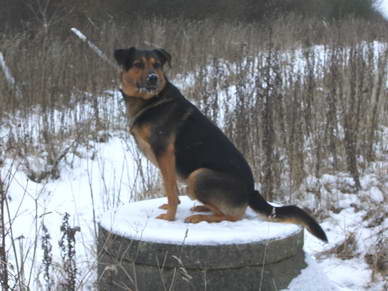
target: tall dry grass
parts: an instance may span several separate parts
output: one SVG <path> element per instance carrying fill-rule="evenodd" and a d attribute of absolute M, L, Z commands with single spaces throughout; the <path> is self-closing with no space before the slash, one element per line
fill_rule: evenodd
<path fill-rule="evenodd" d="M 360 156 L 367 161 L 373 160 L 379 139 L 379 125 L 387 123 L 386 73 L 387 47 L 384 36 L 386 25 L 353 20 L 332 24 L 293 17 L 285 17 L 269 25 L 230 23 L 222 23 L 211 20 L 191 22 L 153 18 L 124 24 L 107 23 L 101 27 L 90 25 L 82 30 L 109 56 L 114 48 L 134 46 L 145 47 L 156 46 L 166 48 L 173 56 L 173 66 L 167 71 L 170 78 L 190 79 L 190 86 L 185 86 L 184 90 L 188 97 L 196 102 L 209 117 L 216 121 L 221 115 L 224 130 L 249 160 L 267 196 L 276 198 L 276 193 L 289 193 L 296 189 L 308 172 L 319 176 L 327 170 L 348 170 L 354 178 L 356 188 L 359 188 Z M 104 63 L 83 43 L 70 33 L 58 35 L 44 30 L 33 35 L 0 35 L 0 48 L 22 91 L 22 96 L 16 96 L 0 73 L 2 140 L 7 152 L 24 159 L 31 178 L 38 181 L 59 176 L 58 165 L 67 154 L 73 152 L 79 143 L 86 143 L 90 138 L 99 139 L 102 131 L 125 130 L 125 120 L 122 103 L 106 90 L 114 90 L 118 87 L 116 71 Z M 33 173 L 26 156 L 44 153 L 48 167 L 43 173 Z M 372 40 L 382 40 L 378 51 Z M 227 88 L 235 88 L 231 94 Z"/>

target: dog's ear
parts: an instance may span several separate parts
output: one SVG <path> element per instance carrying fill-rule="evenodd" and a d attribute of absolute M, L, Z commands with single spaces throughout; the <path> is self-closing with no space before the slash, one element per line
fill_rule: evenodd
<path fill-rule="evenodd" d="M 162 63 L 163 66 L 166 62 L 167 62 L 170 68 L 171 66 L 171 55 L 165 50 L 160 48 L 158 49 L 154 49 L 154 53 L 158 56 Z"/>
<path fill-rule="evenodd" d="M 124 68 L 124 69 L 128 70 L 133 60 L 136 51 L 136 47 L 132 47 L 128 49 L 118 49 L 114 50 L 114 56 L 118 64 Z"/>

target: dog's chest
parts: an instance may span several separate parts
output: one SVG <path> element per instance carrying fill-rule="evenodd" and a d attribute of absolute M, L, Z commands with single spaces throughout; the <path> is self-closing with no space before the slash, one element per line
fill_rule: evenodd
<path fill-rule="evenodd" d="M 148 143 L 147 129 L 143 129 L 133 128 L 131 132 L 135 139 L 137 145 L 140 150 L 148 160 L 154 164 L 156 166 L 158 165 L 156 157 L 149 142 Z"/>

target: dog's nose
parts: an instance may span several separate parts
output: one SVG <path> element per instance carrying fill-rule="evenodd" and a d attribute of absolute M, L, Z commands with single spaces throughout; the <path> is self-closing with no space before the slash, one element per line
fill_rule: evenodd
<path fill-rule="evenodd" d="M 148 75 L 147 78 L 147 83 L 151 85 L 157 84 L 156 83 L 158 80 L 158 75 L 154 73 L 152 73 Z"/>

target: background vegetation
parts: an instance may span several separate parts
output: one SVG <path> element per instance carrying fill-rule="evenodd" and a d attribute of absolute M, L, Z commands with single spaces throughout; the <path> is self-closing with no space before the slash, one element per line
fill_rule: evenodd
<path fill-rule="evenodd" d="M 289 14 L 293 14 L 309 18 L 316 17 L 328 21 L 339 20 L 348 17 L 353 17 L 365 19 L 382 19 L 376 8 L 381 0 L 215 0 L 211 1 L 205 0 L 194 1 L 188 0 L 115 0 L 108 1 L 100 0 L 85 0 L 81 1 L 71 0 L 2 0 L 2 6 L 7 8 L 0 11 L 0 30 L 33 30 L 38 25 L 46 26 L 46 28 L 55 26 L 64 28 L 66 32 L 70 26 L 79 26 L 105 23 L 109 20 L 118 23 L 126 23 L 130 20 L 139 16 L 144 17 L 156 16 L 171 19 L 187 19 L 191 20 L 216 19 L 224 21 L 265 22 L 272 18 Z"/>
<path fill-rule="evenodd" d="M 285 16 L 266 24 L 253 23 L 249 24 L 220 22 L 216 20 L 189 21 L 156 18 L 137 18 L 127 25 L 108 22 L 100 26 L 91 25 L 83 30 L 104 51 L 110 54 L 114 48 L 134 45 L 141 47 L 154 46 L 163 47 L 173 54 L 173 66 L 168 72 L 171 78 L 190 79 L 190 86 L 185 86 L 186 94 L 199 105 L 206 114 L 216 122 L 223 116 L 221 126 L 251 162 L 258 181 L 266 185 L 265 192 L 270 197 L 288 181 L 287 193 L 297 188 L 308 172 L 319 176 L 328 171 L 346 170 L 351 172 L 359 189 L 359 167 L 374 159 L 379 139 L 379 126 L 386 124 L 386 46 L 376 50 L 377 40 L 385 41 L 386 23 L 351 19 L 331 24 L 317 20 L 307 20 L 301 17 Z M 43 30 L 33 36 L 28 33 L 0 35 L 0 47 L 23 93 L 18 97 L 4 78 L 0 79 L 2 109 L 0 115 L 4 128 L 9 128 L 9 134 L 4 144 L 7 153 L 14 152 L 20 157 L 36 153 L 49 153 L 45 158 L 50 166 L 50 172 L 29 175 L 39 181 L 49 175 L 56 178 L 58 162 L 74 143 L 69 142 L 77 136 L 76 142 L 85 142 L 91 136 L 97 136 L 99 131 L 126 128 L 122 109 L 117 102 L 106 102 L 107 98 L 115 98 L 105 92 L 118 87 L 115 70 L 96 56 L 92 50 L 68 31 L 66 35 Z M 14 129 L 15 115 L 24 120 Z M 234 88 L 235 92 L 231 95 L 227 88 Z M 285 180 L 285 173 L 291 175 Z"/>

